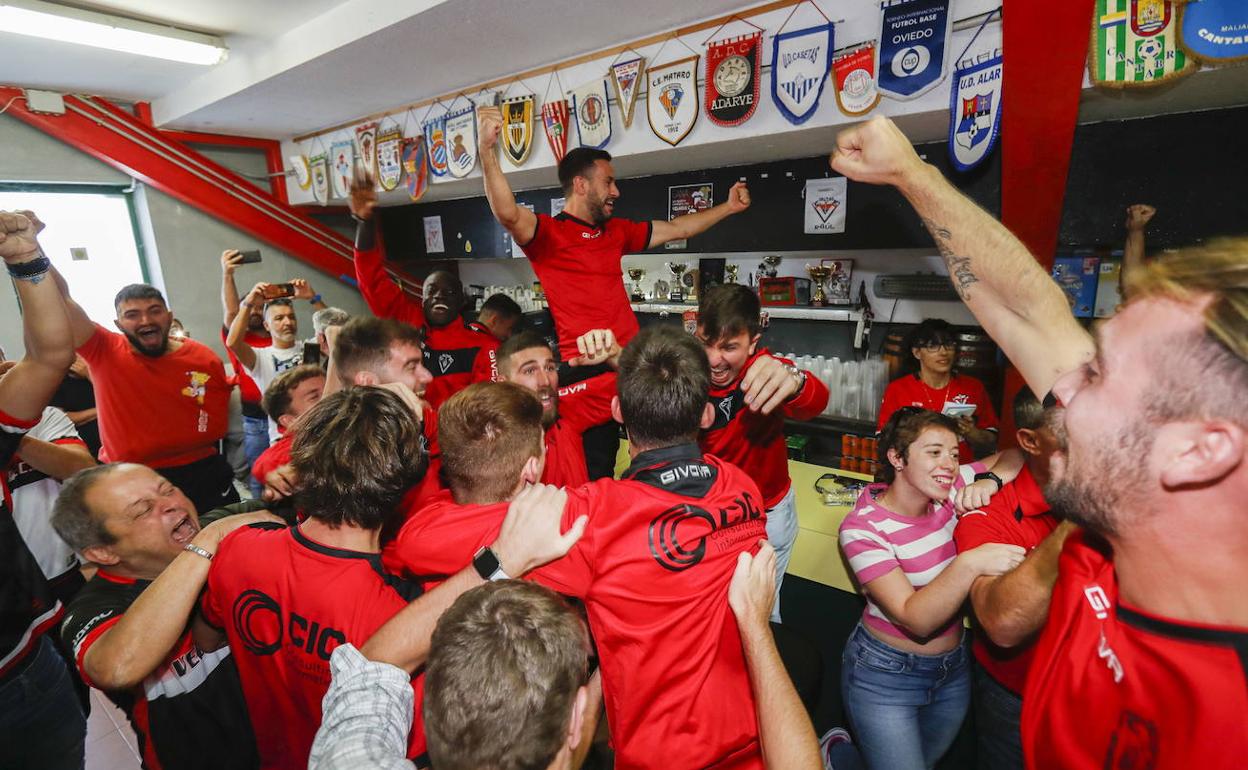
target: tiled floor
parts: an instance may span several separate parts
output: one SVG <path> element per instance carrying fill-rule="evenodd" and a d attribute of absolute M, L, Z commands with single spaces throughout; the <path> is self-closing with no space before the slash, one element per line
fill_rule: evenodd
<path fill-rule="evenodd" d="M 99 691 L 92 689 L 91 694 L 91 713 L 88 720 L 88 730 L 86 748 L 86 770 L 137 770 L 141 767 L 137 741 L 125 715 Z"/>

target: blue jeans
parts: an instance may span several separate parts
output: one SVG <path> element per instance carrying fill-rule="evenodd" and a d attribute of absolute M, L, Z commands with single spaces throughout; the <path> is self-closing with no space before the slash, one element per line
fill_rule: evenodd
<path fill-rule="evenodd" d="M 0 685 L 0 737 L 0 768 L 16 770 L 27 768 L 45 770 L 80 769 L 84 766 L 86 729 L 86 720 L 65 662 L 44 634 L 29 653 L 30 659 L 22 662 L 26 667 L 15 673 L 9 673 Z"/>
<path fill-rule="evenodd" d="M 255 497 L 259 498 L 263 490 L 263 485 L 256 481 L 251 475 L 251 470 L 256 460 L 268 447 L 270 443 L 267 417 L 251 417 L 244 415 L 244 452 L 248 467 L 248 474 L 247 483 Z"/>
<path fill-rule="evenodd" d="M 981 770 L 1022 770 L 1024 766 L 1020 727 L 1022 699 L 991 677 L 976 661 L 973 665 L 974 703 L 978 755 L 977 768 Z"/>
<path fill-rule="evenodd" d="M 955 740 L 968 709 L 971 689 L 968 651 L 965 638 L 956 649 L 941 655 L 920 655 L 900 651 L 872 636 L 860 623 L 848 640 L 842 657 L 842 695 L 855 737 L 855 743 L 867 767 L 873 770 L 920 770 L 933 767 Z"/>
<path fill-rule="evenodd" d="M 798 524 L 795 503 L 795 491 L 791 486 L 785 497 L 773 507 L 767 510 L 766 532 L 768 540 L 776 552 L 776 590 L 771 621 L 777 623 L 781 623 L 780 604 L 780 591 L 798 532 Z"/>

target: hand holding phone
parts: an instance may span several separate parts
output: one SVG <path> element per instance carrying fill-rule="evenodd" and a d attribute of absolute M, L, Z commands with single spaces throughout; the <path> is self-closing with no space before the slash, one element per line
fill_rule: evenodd
<path fill-rule="evenodd" d="M 265 301 L 270 301 L 276 299 L 293 297 L 295 294 L 295 288 L 293 284 L 289 283 L 270 284 L 266 284 L 262 290 Z"/>

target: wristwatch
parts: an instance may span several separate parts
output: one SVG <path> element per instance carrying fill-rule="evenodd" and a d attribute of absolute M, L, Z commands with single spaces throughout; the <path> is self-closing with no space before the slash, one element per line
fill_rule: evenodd
<path fill-rule="evenodd" d="M 995 481 L 998 488 L 998 492 L 1003 488 L 1004 484 L 1001 478 L 991 471 L 985 471 L 975 475 L 974 480 L 977 481 L 988 479 Z"/>
<path fill-rule="evenodd" d="M 475 570 L 482 579 L 488 581 L 495 581 L 511 579 L 509 575 L 503 570 L 501 563 L 490 547 L 484 546 L 475 553 L 472 563 Z"/>
<path fill-rule="evenodd" d="M 318 293 L 309 299 L 310 303 L 315 304 L 319 303 L 323 301 L 322 295 Z"/>

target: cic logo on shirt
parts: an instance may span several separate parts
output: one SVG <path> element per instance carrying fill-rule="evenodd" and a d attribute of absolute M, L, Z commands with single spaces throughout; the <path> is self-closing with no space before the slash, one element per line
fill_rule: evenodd
<path fill-rule="evenodd" d="M 762 519 L 763 512 L 747 492 L 733 501 L 731 506 L 720 508 L 714 513 L 704 508 L 687 503 L 674 506 L 662 512 L 652 520 L 649 529 L 649 544 L 652 556 L 659 565 L 672 572 L 682 572 L 700 563 L 706 555 L 708 543 L 716 534 L 734 527 Z"/>
<path fill-rule="evenodd" d="M 341 631 L 302 616 L 292 611 L 284 624 L 280 605 L 269 595 L 255 589 L 244 591 L 235 601 L 233 607 L 233 624 L 241 645 L 249 652 L 258 656 L 274 655 L 284 645 L 315 656 L 324 661 L 329 661 L 333 649 L 346 642 L 345 634 Z"/>

